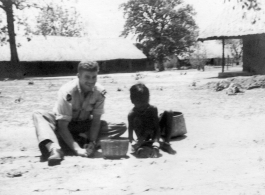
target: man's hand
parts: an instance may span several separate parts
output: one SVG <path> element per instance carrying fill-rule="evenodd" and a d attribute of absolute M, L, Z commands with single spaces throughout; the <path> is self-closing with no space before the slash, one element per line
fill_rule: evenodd
<path fill-rule="evenodd" d="M 87 150 L 82 148 L 80 148 L 76 150 L 76 154 L 79 156 L 84 157 L 88 157 Z"/>
<path fill-rule="evenodd" d="M 92 142 L 88 143 L 90 144 L 85 144 L 84 147 L 86 150 L 86 152 L 88 156 L 92 156 L 94 153 L 96 149 L 96 144 Z"/>

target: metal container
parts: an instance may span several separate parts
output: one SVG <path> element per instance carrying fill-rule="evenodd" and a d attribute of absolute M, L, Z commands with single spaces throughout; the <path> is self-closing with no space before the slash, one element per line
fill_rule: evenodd
<path fill-rule="evenodd" d="M 172 131 L 171 137 L 173 137 L 182 136 L 187 133 L 186 125 L 185 124 L 185 120 L 183 114 L 180 112 L 173 111 L 172 129 Z"/>

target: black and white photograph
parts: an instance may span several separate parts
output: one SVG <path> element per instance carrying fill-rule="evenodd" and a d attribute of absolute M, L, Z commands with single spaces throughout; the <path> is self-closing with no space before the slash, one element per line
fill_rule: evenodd
<path fill-rule="evenodd" d="M 265 195 L 265 0 L 0 0 L 0 195 L 151 195 Z"/>

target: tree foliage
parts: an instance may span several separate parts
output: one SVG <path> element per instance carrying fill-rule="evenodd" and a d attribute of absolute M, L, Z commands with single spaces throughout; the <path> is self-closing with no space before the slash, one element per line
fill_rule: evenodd
<path fill-rule="evenodd" d="M 26 12 L 25 8 L 39 8 L 36 10 L 40 10 L 43 15 L 39 15 L 37 18 L 40 24 L 40 29 L 45 29 L 42 31 L 40 30 L 34 33 L 40 32 L 38 34 L 51 35 L 78 36 L 80 35 L 80 32 L 75 32 L 80 30 L 79 24 L 80 24 L 77 20 L 77 12 L 72 16 L 69 15 L 73 14 L 62 7 L 61 9 L 59 5 L 53 9 L 53 6 L 50 13 L 47 7 L 48 7 L 45 1 L 35 0 L 0 0 L 0 10 L 4 11 L 0 13 L 0 45 L 7 43 L 10 45 L 11 57 L 10 61 L 11 63 L 9 74 L 10 72 L 10 77 L 22 77 L 23 71 L 21 65 L 18 63 L 19 61 L 17 50 L 17 48 L 20 44 L 16 42 L 16 33 L 23 27 L 25 35 L 32 33 L 30 26 L 26 19 L 21 17 L 18 13 L 22 10 L 30 15 L 32 12 Z M 47 16 L 51 13 L 51 17 L 49 17 Z M 48 27 L 44 28 L 46 24 Z M 56 22 L 51 22 L 53 20 Z M 27 39 L 30 41 L 30 38 Z M 55 17 L 53 19 L 50 18 Z M 55 30 L 48 30 L 53 29 Z"/>
<path fill-rule="evenodd" d="M 251 19 L 251 24 L 255 25 L 258 20 L 259 22 L 261 15 L 260 17 L 259 11 L 263 10 L 261 8 L 261 6 L 260 1 L 264 1 L 262 0 L 228 0 L 224 0 L 229 2 L 233 5 L 233 9 L 240 8 L 242 9 L 242 18 L 244 19 L 248 17 L 249 14 L 251 16 L 250 21 Z M 235 4 L 232 4 L 233 3 Z"/>
<path fill-rule="evenodd" d="M 243 54 L 243 40 L 241 39 L 226 39 L 224 40 L 225 46 L 228 50 L 229 49 L 233 59 L 237 62 L 237 63 L 241 61 Z M 223 44 L 222 41 L 223 40 L 217 40 L 218 45 L 219 44 Z"/>
<path fill-rule="evenodd" d="M 0 46 L 2 46 L 2 45 L 7 43 L 8 37 L 8 31 L 6 23 L 6 20 L 4 14 L 0 14 Z"/>
<path fill-rule="evenodd" d="M 195 14 L 192 6 L 183 4 L 182 0 L 130 0 L 120 6 L 123 9 L 126 22 L 121 36 L 127 37 L 130 34 L 134 34 L 148 55 L 149 56 L 159 62 L 160 66 L 159 70 L 164 70 L 162 65 L 166 57 L 174 54 L 181 55 L 188 51 L 189 47 L 196 41 L 197 33 L 197 27 L 193 18 Z"/>
<path fill-rule="evenodd" d="M 17 14 L 20 13 L 18 12 L 23 10 L 27 12 L 29 10 L 25 10 L 32 7 L 40 9 L 42 5 L 39 1 L 38 4 L 34 2 L 34 0 L 29 1 L 27 0 L 0 0 L 0 11 L 2 8 L 3 12 L 0 12 L 0 44 L 2 45 L 8 43 L 10 40 L 9 33 L 13 33 L 8 31 L 9 28 L 12 24 L 9 23 L 10 26 L 8 26 L 8 21 L 12 22 L 13 19 L 14 29 L 14 34 L 16 35 L 18 30 L 20 33 L 23 28 L 28 26 L 27 19 L 21 15 Z M 23 35 L 27 35 L 26 31 L 25 34 Z"/>
<path fill-rule="evenodd" d="M 15 36 L 16 36 L 15 32 L 14 17 L 14 7 L 19 10 L 21 10 L 27 7 L 32 5 L 26 3 L 26 0 L 0 0 L 0 7 L 4 12 L 6 16 L 6 26 L 2 26 L 1 28 L 0 39 L 1 37 L 1 42 L 6 42 L 7 40 L 10 44 L 11 56 L 11 62 L 14 64 L 18 63 L 19 59 L 18 57 L 16 45 L 16 41 Z M 1 21 L 2 23 L 4 22 L 2 21 Z"/>
<path fill-rule="evenodd" d="M 225 40 L 225 44 L 227 48 L 228 47 L 230 51 L 232 56 L 236 61 L 237 62 L 239 62 L 242 57 L 243 53 L 243 43 L 242 39 L 229 39 Z"/>
<path fill-rule="evenodd" d="M 36 35 L 44 35 L 61 36 L 76 37 L 81 36 L 84 28 L 82 21 L 80 16 L 74 7 L 70 6 L 58 4 L 52 2 L 43 7 L 43 8 L 37 17 L 37 23 L 36 30 L 31 30 L 31 28 L 26 29 L 32 33 Z"/>
<path fill-rule="evenodd" d="M 249 10 L 260 11 L 261 9 L 260 5 L 258 1 L 258 0 L 236 0 L 239 6 L 240 4 L 243 10 L 244 9 Z M 230 2 L 232 1 L 236 1 L 234 0 L 226 0 Z"/>
<path fill-rule="evenodd" d="M 204 66 L 206 63 L 208 57 L 207 56 L 207 52 L 205 48 L 199 43 L 197 42 L 194 46 L 193 50 L 194 50 L 188 57 L 188 58 L 190 62 L 193 67 L 198 69 L 199 71 L 200 69 L 201 67 L 203 71 L 204 70 Z"/>

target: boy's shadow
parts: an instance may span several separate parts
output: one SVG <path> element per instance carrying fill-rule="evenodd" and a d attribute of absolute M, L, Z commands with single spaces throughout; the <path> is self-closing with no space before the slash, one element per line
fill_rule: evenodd
<path fill-rule="evenodd" d="M 178 136 L 172 137 L 170 138 L 170 142 L 181 141 L 187 138 L 187 136 L 185 135 L 180 135 L 182 136 Z M 163 140 L 164 142 L 166 138 L 164 138 L 166 137 L 162 135 L 161 137 Z"/>
<path fill-rule="evenodd" d="M 133 152 L 129 154 L 131 154 L 131 155 L 138 159 L 148 159 L 153 158 L 154 159 L 162 157 L 163 155 L 159 152 L 157 157 L 141 157 L 134 152 Z"/>
<path fill-rule="evenodd" d="M 174 142 L 175 141 L 181 141 L 187 138 L 187 136 L 185 135 L 181 135 L 183 136 L 179 136 L 173 137 L 169 140 L 172 141 Z"/>

